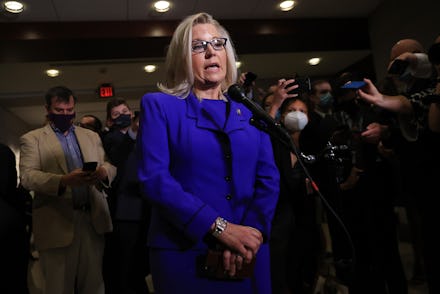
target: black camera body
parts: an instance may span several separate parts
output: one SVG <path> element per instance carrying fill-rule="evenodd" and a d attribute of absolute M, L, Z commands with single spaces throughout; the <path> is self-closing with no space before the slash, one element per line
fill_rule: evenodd
<path fill-rule="evenodd" d="M 428 52 L 428 56 L 431 63 L 435 65 L 439 65 L 440 63 L 440 43 L 434 43 L 430 48 Z"/>
<path fill-rule="evenodd" d="M 397 75 L 400 76 L 405 73 L 405 72 L 409 65 L 409 63 L 407 60 L 395 59 L 392 63 L 388 71 L 389 74 Z"/>
<path fill-rule="evenodd" d="M 256 80 L 257 76 L 255 73 L 251 72 L 247 72 L 245 75 L 245 80 L 243 84 L 243 88 L 244 86 L 245 88 L 251 86 L 254 81 Z"/>

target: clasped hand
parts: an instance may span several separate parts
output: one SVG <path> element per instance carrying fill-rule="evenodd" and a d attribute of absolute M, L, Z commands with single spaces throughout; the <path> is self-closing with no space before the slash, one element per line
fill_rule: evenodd
<path fill-rule="evenodd" d="M 263 241 L 263 237 L 260 231 L 252 227 L 228 223 L 228 226 L 222 234 L 218 236 L 218 239 L 228 248 L 223 251 L 223 262 L 225 271 L 231 276 L 235 275 L 237 271 L 242 269 L 243 263 L 251 263 L 252 260 L 256 255 Z"/>

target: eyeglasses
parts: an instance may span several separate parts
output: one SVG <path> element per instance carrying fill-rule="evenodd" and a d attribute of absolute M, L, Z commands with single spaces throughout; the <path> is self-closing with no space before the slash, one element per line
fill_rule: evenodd
<path fill-rule="evenodd" d="M 215 38 L 210 41 L 204 41 L 200 40 L 194 41 L 192 43 L 192 51 L 196 53 L 201 53 L 206 51 L 207 49 L 208 44 L 210 44 L 214 50 L 218 51 L 223 49 L 225 46 L 227 42 L 227 38 Z"/>

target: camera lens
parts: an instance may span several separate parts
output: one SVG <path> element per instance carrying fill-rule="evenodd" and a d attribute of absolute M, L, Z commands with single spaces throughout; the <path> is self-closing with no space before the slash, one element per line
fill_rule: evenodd
<path fill-rule="evenodd" d="M 435 43 L 437 44 L 433 44 L 429 50 L 428 55 L 430 62 L 434 64 L 435 65 L 439 65 L 440 63 L 440 43 Z"/>

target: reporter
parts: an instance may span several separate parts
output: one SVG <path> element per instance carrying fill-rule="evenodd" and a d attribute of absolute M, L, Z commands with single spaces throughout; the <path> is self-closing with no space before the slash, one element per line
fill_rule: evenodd
<path fill-rule="evenodd" d="M 385 95 L 379 91 L 376 87 L 370 80 L 366 79 L 367 85 L 358 92 L 361 98 L 375 105 L 400 114 L 399 120 L 404 134 L 406 138 L 412 141 L 416 140 L 420 130 L 427 129 L 436 133 L 440 133 L 440 81 L 438 78 L 440 75 L 440 50 L 438 49 L 440 42 L 440 36 L 437 37 L 428 54 L 423 53 L 423 48 L 417 41 L 410 39 L 405 39 L 400 41 L 392 48 L 391 55 L 392 62 L 397 59 L 409 61 L 409 67 L 407 71 L 416 78 L 420 77 L 424 78 L 427 82 L 424 87 L 419 90 L 414 92 L 405 91 L 404 94 L 394 95 Z M 412 79 L 412 81 L 406 81 L 406 88 L 415 86 L 416 79 Z M 398 85 L 404 83 L 394 78 L 395 83 Z M 415 136 L 409 137 L 405 134 L 415 133 Z M 431 72 L 432 66 L 436 69 L 436 73 Z M 432 62 L 431 66 L 428 66 L 427 62 Z M 389 67 L 393 66 L 391 61 Z M 413 128 L 413 130 L 408 130 L 408 128 Z"/>
<path fill-rule="evenodd" d="M 270 293 L 269 251 L 267 243 L 278 195 L 279 175 L 274 162 L 270 140 L 268 135 L 249 124 L 251 114 L 249 110 L 232 100 L 224 93 L 237 79 L 234 50 L 228 32 L 206 12 L 186 17 L 178 26 L 171 40 L 166 59 L 166 81 L 158 85 L 161 92 L 145 94 L 141 102 L 140 128 L 138 136 L 139 152 L 139 164 L 138 171 L 143 193 L 152 204 L 152 216 L 148 239 L 150 250 L 150 264 L 155 290 L 160 293 Z M 222 279 L 209 279 L 203 259 L 209 249 L 221 251 L 221 259 L 225 274 Z M 251 277 L 237 280 L 229 278 L 239 275 L 243 266 L 256 260 L 254 273 Z"/>
<path fill-rule="evenodd" d="M 272 222 L 272 230 L 270 242 L 271 262 L 272 293 L 311 293 L 317 275 L 319 252 L 321 244 L 319 228 L 317 221 L 317 200 L 302 165 L 298 156 L 302 152 L 301 145 L 299 141 L 300 135 L 308 123 L 311 105 L 309 100 L 298 97 L 284 99 L 279 110 L 280 116 L 280 123 L 285 129 L 295 147 L 296 153 L 275 137 L 271 138 L 275 160 L 280 173 L 280 193 L 274 218 Z M 303 163 L 309 168 L 309 164 Z"/>
<path fill-rule="evenodd" d="M 416 232 L 421 234 L 420 239 L 423 253 L 425 270 L 429 293 L 439 293 L 440 289 L 437 282 L 439 275 L 436 267 L 440 261 L 440 257 L 437 251 L 440 244 L 433 233 L 438 229 L 439 224 L 437 207 L 432 192 L 437 189 L 440 161 L 439 151 L 440 145 L 440 116 L 439 101 L 440 87 L 438 79 L 432 79 L 430 86 L 420 91 L 409 94 L 392 96 L 381 93 L 370 80 L 365 80 L 368 84 L 358 92 L 360 97 L 369 102 L 395 112 L 399 114 L 399 126 L 406 139 L 415 144 L 409 145 L 411 149 L 404 149 L 405 153 L 401 156 L 404 180 L 404 188 L 410 196 L 409 216 L 414 215 L 420 216 L 420 226 Z M 428 55 L 430 60 L 434 65 L 438 74 L 440 74 L 440 52 L 435 53 L 435 46 L 440 43 L 440 37 L 437 38 Z"/>
<path fill-rule="evenodd" d="M 368 102 L 380 107 L 405 116 L 400 118 L 401 124 L 401 128 L 409 122 L 409 123 L 413 122 L 413 127 L 416 128 L 416 134 L 418 134 L 418 128 L 428 128 L 432 131 L 436 132 L 440 132 L 440 117 L 439 102 L 435 101 L 428 101 L 432 98 L 439 95 L 440 91 L 435 88 L 428 88 L 407 97 L 403 95 L 386 95 L 381 93 L 369 79 L 363 79 L 368 84 L 357 92 L 360 97 Z M 416 140 L 417 137 L 413 138 L 406 138 L 410 140 Z M 402 121 L 402 119 L 406 119 L 406 121 Z M 418 125 L 414 125 L 416 121 Z"/>

